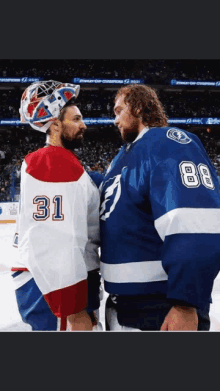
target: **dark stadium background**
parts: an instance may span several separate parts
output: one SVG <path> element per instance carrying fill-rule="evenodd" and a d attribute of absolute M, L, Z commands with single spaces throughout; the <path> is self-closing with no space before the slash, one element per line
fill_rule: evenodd
<path fill-rule="evenodd" d="M 133 79 L 143 79 L 144 83 L 155 88 L 169 118 L 200 118 L 215 117 L 220 118 L 220 87 L 210 86 L 179 86 L 171 85 L 171 79 L 186 81 L 220 81 L 220 60 L 145 60 L 0 60 L 0 78 L 40 77 L 44 80 L 56 80 L 64 82 L 72 82 L 73 78 Z M 26 154 L 45 145 L 45 134 L 39 132 L 26 125 L 0 125 L 0 202 L 18 201 L 19 197 L 20 175 L 21 162 Z M 122 144 L 118 131 L 113 124 L 110 125 L 89 125 L 84 138 L 84 145 L 76 151 L 79 158 L 87 169 L 104 173 L 112 159 L 118 151 Z M 84 118 L 113 118 L 113 102 L 115 93 L 120 86 L 115 84 L 81 84 L 81 89 L 79 97 L 80 108 Z M 201 140 L 220 178 L 220 125 L 206 125 L 179 124 L 171 125 L 197 134 Z M 0 82 L 0 119 L 19 119 L 19 113 L 20 99 L 23 91 L 28 84 L 23 83 Z"/>

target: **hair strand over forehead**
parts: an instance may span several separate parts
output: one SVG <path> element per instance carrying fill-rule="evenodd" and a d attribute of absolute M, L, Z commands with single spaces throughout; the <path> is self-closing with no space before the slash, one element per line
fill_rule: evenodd
<path fill-rule="evenodd" d="M 164 108 L 157 95 L 155 90 L 152 88 L 143 84 L 135 84 L 122 87 L 117 91 L 115 98 L 115 102 L 119 97 L 124 96 L 124 102 L 130 106 L 131 111 L 132 115 L 136 117 L 140 115 L 142 118 L 142 122 L 150 127 L 164 127 L 168 125 L 168 119 L 165 112 Z M 140 109 L 140 112 L 137 116 L 137 110 Z"/>

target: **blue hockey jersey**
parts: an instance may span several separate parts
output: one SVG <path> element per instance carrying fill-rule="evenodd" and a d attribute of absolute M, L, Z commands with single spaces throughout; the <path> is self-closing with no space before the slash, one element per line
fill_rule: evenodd
<path fill-rule="evenodd" d="M 204 308 L 210 300 L 214 280 L 220 269 L 220 203 L 219 182 L 214 168 L 202 144 L 197 136 L 177 128 L 158 128 L 144 129 L 133 143 L 123 146 L 112 162 L 105 176 L 101 186 L 100 226 L 101 232 L 101 270 L 106 291 L 111 294 L 124 295 L 138 295 L 165 294 L 168 299 L 183 301 L 197 308 Z"/>

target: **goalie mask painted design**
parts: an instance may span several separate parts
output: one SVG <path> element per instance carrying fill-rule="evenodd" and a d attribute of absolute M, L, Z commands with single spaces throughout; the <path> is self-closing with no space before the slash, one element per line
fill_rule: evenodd
<path fill-rule="evenodd" d="M 79 95 L 80 87 L 81 86 L 68 83 L 64 83 L 56 81 L 50 80 L 49 81 L 35 82 L 28 87 L 24 92 L 22 96 L 21 101 L 19 112 L 20 114 L 21 122 L 30 124 L 30 126 L 36 130 L 46 133 L 47 130 L 55 119 L 59 117 L 60 111 L 70 99 L 75 98 Z"/>

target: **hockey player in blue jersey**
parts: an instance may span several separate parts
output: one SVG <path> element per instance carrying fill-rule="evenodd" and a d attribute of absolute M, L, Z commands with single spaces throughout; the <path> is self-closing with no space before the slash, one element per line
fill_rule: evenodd
<path fill-rule="evenodd" d="M 131 85 L 122 88 L 116 93 L 114 110 L 115 122 L 125 143 L 110 165 L 101 186 L 100 224 L 101 234 L 101 270 L 105 289 L 109 294 L 106 304 L 106 330 L 136 331 L 145 330 L 210 330 L 209 310 L 214 279 L 220 270 L 220 203 L 219 184 L 215 170 L 200 140 L 195 135 L 177 128 L 169 127 L 164 109 L 154 90 L 146 85 Z"/>

